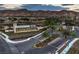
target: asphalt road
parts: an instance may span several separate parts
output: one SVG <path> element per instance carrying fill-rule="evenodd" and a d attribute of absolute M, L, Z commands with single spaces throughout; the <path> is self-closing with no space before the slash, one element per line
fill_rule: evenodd
<path fill-rule="evenodd" d="M 39 40 L 35 39 L 33 39 L 27 42 L 16 44 L 15 45 L 21 53 L 30 54 L 45 54 L 51 52 L 51 53 L 55 53 L 55 51 L 57 50 L 57 46 L 58 47 L 64 43 L 64 40 L 62 39 L 58 40 L 58 41 L 51 44 L 43 48 L 33 48 L 33 45 L 39 41 L 40 39 Z"/>
<path fill-rule="evenodd" d="M 7 43 L 1 38 L 0 39 L 0 54 L 6 54 L 11 53 L 11 51 Z"/>
<path fill-rule="evenodd" d="M 7 42 L 2 38 L 0 36 L 0 54 L 19 54 L 20 53 L 18 49 L 12 44 Z"/>
<path fill-rule="evenodd" d="M 16 44 L 14 44 L 17 48 L 19 51 L 23 53 L 25 51 L 29 51 L 27 50 L 32 49 L 34 44 L 38 42 L 40 42 L 38 41 L 42 38 L 38 37 L 36 38 L 32 38 L 31 40 L 24 42 Z"/>
<path fill-rule="evenodd" d="M 37 37 L 35 40 L 34 38 L 29 41 L 24 42 L 16 44 L 14 44 L 8 43 L 7 45 L 7 41 L 6 43 L 1 37 L 0 40 L 0 54 L 13 54 L 14 52 L 14 54 L 18 53 L 31 54 L 42 54 L 55 53 L 55 52 L 58 48 L 58 47 L 64 43 L 64 40 L 62 39 L 59 40 L 43 48 L 33 48 L 33 45 L 39 41 L 40 39 L 39 38 L 41 37 Z M 37 38 L 38 38 L 38 39 L 37 40 Z M 71 41 L 71 40 L 70 39 L 70 41 Z"/>
<path fill-rule="evenodd" d="M 24 54 L 46 54 L 46 53 L 55 53 L 56 50 L 57 50 L 57 47 L 58 47 L 64 43 L 64 40 L 63 39 L 61 39 L 43 48 L 33 48 L 33 46 L 35 43 L 39 42 L 40 39 L 42 39 L 42 37 L 41 36 L 38 36 L 39 37 L 33 38 L 30 40 L 29 41 L 26 41 L 21 43 L 18 43 L 18 44 L 6 43 L 6 44 L 4 43 L 2 44 L 3 49 L 2 50 L 5 49 L 6 51 L 1 51 L 6 53 L 7 52 L 7 53 L 13 53 L 16 54 L 16 53 L 24 53 Z M 4 42 L 3 39 L 0 39 L 0 41 L 1 41 L 0 44 L 1 42 Z M 1 40 L 2 40 L 2 41 Z M 5 44 L 5 45 L 4 44 Z M 7 44 L 7 45 L 6 45 Z M 4 46 L 3 45 L 4 45 Z M 6 46 L 5 45 L 6 45 Z M 1 46 L 0 47 L 1 47 Z"/>
<path fill-rule="evenodd" d="M 55 53 L 55 52 L 58 48 L 60 45 L 64 44 L 64 39 L 60 38 L 62 39 L 58 40 L 55 42 L 51 44 L 46 46 L 47 47 L 41 48 L 33 48 L 33 45 L 38 42 L 40 41 L 38 40 L 44 39 L 40 36 L 38 36 L 31 39 L 31 40 L 19 43 L 16 44 L 12 43 L 7 42 L 9 43 L 5 42 L 1 37 L 0 40 L 0 51 L 1 55 L 3 53 L 10 53 L 11 55 L 11 53 L 15 54 L 19 53 L 28 54 L 44 54 L 51 53 Z M 70 39 L 69 43 L 71 41 Z"/>
<path fill-rule="evenodd" d="M 58 48 L 59 46 L 60 48 L 60 45 L 64 44 L 64 40 L 62 39 L 60 40 L 56 41 L 58 42 L 51 43 L 53 44 L 46 46 L 48 47 L 40 48 L 34 48 L 24 52 L 27 54 L 46 54 L 50 53 L 54 54 Z M 70 38 L 68 43 L 70 43 L 71 39 Z"/>

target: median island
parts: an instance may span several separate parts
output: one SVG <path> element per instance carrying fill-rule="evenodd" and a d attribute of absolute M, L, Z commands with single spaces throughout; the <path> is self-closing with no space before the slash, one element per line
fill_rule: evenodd
<path fill-rule="evenodd" d="M 39 43 L 34 44 L 34 48 L 43 48 L 47 46 L 48 44 L 49 43 L 58 37 L 60 36 L 57 34 L 52 34 L 52 36 L 47 37 L 45 40 L 41 41 L 37 42 Z M 45 34 L 44 33 L 44 35 L 45 35 Z"/>

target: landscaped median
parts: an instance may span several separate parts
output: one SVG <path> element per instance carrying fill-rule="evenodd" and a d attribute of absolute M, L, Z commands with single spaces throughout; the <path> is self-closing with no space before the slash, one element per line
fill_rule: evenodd
<path fill-rule="evenodd" d="M 32 47 L 37 48 L 43 48 L 47 46 L 48 44 L 49 43 L 58 37 L 60 36 L 57 34 L 52 34 L 52 35 L 43 40 L 38 42 L 39 43 L 34 44 L 34 46 Z"/>

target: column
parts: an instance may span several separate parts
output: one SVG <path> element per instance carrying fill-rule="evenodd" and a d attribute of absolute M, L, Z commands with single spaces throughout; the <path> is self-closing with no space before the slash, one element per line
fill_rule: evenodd
<path fill-rule="evenodd" d="M 13 27 L 14 33 L 16 33 L 16 29 L 17 23 L 13 23 Z"/>

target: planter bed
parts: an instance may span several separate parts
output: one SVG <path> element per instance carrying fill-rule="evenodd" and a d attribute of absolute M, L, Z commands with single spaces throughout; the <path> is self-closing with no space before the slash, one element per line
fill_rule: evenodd
<path fill-rule="evenodd" d="M 35 44 L 34 45 L 35 48 L 41 48 L 46 47 L 48 43 L 55 39 L 60 35 L 57 34 L 53 34 L 52 36 L 41 42 L 39 42 Z"/>

